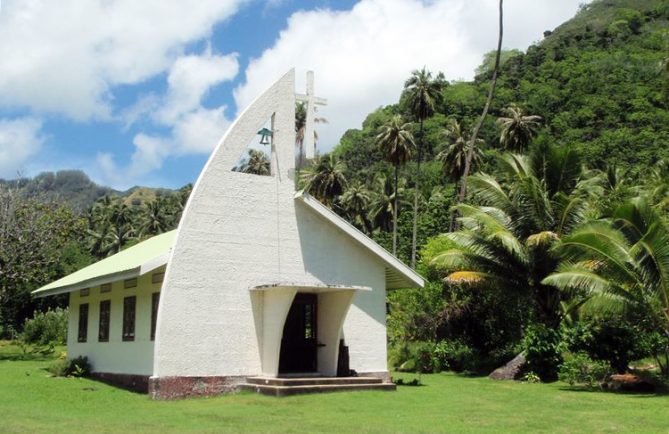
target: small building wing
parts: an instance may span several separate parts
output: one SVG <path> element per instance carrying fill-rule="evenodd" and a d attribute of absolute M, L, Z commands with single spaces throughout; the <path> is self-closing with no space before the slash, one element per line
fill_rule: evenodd
<path fill-rule="evenodd" d="M 142 275 L 166 264 L 176 235 L 176 229 L 149 239 L 109 257 L 104 259 L 33 291 L 34 296 L 41 297 L 69 292 L 124 279 L 128 279 Z"/>
<path fill-rule="evenodd" d="M 386 269 L 386 289 L 397 289 L 424 286 L 424 279 L 414 271 L 366 235 L 307 193 L 301 191 L 295 194 L 296 201 L 300 201 L 319 216 L 325 221 L 335 226 L 345 234 L 352 238 L 384 262 Z"/>

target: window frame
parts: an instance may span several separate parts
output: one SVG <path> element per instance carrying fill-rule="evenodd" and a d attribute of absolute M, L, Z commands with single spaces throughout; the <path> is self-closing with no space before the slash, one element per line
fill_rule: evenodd
<path fill-rule="evenodd" d="M 131 342 L 135 340 L 136 334 L 136 316 L 137 296 L 130 296 L 124 297 L 123 306 L 122 339 L 123 342 Z"/>
<path fill-rule="evenodd" d="M 88 331 L 89 307 L 89 303 L 83 303 L 79 305 L 78 327 L 77 330 L 77 343 L 87 343 Z"/>
<path fill-rule="evenodd" d="M 109 342 L 111 315 L 111 299 L 101 300 L 99 306 L 99 317 L 98 338 L 98 342 Z M 105 316 L 102 312 L 106 312 Z M 105 307 L 105 309 L 102 308 Z"/>
<path fill-rule="evenodd" d="M 160 292 L 153 292 L 151 300 L 152 302 L 151 307 L 151 321 L 150 340 L 155 342 L 155 338 L 157 323 L 157 317 L 159 305 L 160 297 Z"/>

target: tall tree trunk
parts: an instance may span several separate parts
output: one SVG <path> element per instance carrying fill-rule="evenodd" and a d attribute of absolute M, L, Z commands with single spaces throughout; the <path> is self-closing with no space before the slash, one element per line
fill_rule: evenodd
<path fill-rule="evenodd" d="M 488 113 L 495 90 L 498 76 L 503 36 L 503 0 L 499 0 L 499 29 L 497 49 L 494 68 L 489 91 L 484 109 L 472 133 L 467 153 L 463 175 L 460 181 L 460 188 L 458 196 L 458 203 L 462 203 L 466 197 L 467 189 L 467 178 L 471 169 L 471 165 L 474 153 L 474 147 L 484 120 Z M 454 231 L 458 230 L 457 211 L 453 210 L 451 217 L 450 231 Z"/>
<path fill-rule="evenodd" d="M 399 197 L 398 192 L 399 168 L 399 165 L 395 165 L 395 185 L 394 198 L 393 221 L 393 255 L 397 256 L 397 229 L 398 207 L 398 201 Z"/>
<path fill-rule="evenodd" d="M 416 264 L 417 231 L 417 229 L 419 206 L 418 202 L 420 191 L 420 181 L 421 173 L 420 168 L 422 157 L 424 120 L 421 116 L 420 123 L 418 153 L 415 186 L 414 207 L 412 239 L 411 262 L 411 268 L 415 270 Z"/>

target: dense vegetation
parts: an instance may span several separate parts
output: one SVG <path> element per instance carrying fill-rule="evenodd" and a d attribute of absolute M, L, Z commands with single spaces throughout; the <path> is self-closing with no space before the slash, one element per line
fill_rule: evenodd
<path fill-rule="evenodd" d="M 487 115 L 481 118 L 498 55 L 489 52 L 472 82 L 447 82 L 442 74 L 421 69 L 411 73 L 398 103 L 371 112 L 359 130 L 348 130 L 333 151 L 308 164 L 300 157 L 300 183 L 306 190 L 418 270 L 427 279 L 426 288 L 390 293 L 389 333 L 392 365 L 400 369 L 423 371 L 446 369 L 487 372 L 523 351 L 527 357 L 527 378 L 556 379 L 561 365 L 576 373 L 580 364 L 623 373 L 634 360 L 650 358 L 663 376 L 669 377 L 669 47 L 669 4 L 658 0 L 596 0 L 525 52 L 501 51 L 496 90 Z M 86 182 L 69 171 L 22 182 L 0 183 L 4 207 L 0 220 L 0 297 L 0 333 L 19 330 L 35 308 L 49 307 L 31 300 L 27 292 L 93 260 L 108 256 L 142 239 L 175 228 L 190 191 L 188 186 L 177 192 L 151 191 L 147 200 L 120 195 Z M 264 153 L 252 150 L 236 170 L 267 175 L 270 166 Z M 296 148 L 301 149 L 304 132 L 304 107 L 298 105 Z M 75 194 L 70 205 L 58 201 L 58 184 Z M 481 133 L 471 135 L 480 116 L 482 121 Z M 464 185 L 468 194 L 458 201 L 457 193 Z"/>

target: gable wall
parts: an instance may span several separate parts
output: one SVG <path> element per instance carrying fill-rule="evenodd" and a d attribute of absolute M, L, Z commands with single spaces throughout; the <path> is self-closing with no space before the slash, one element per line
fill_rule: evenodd
<path fill-rule="evenodd" d="M 386 371 L 385 298 L 385 277 L 383 265 L 367 251 L 356 245 L 345 235 L 294 200 L 294 183 L 291 177 L 294 159 L 294 77 L 291 72 L 278 82 L 254 103 L 232 126 L 210 158 L 195 186 L 183 216 L 169 262 L 159 311 L 153 375 L 157 377 L 186 376 L 234 376 L 255 375 L 261 372 L 260 349 L 262 342 L 261 302 L 255 301 L 256 314 L 249 289 L 260 285 L 293 283 L 303 286 L 343 285 L 368 286 L 374 288 L 374 292 L 356 295 L 344 327 L 346 338 L 351 347 L 351 368 L 361 371 Z M 273 176 L 257 176 L 231 171 L 237 157 L 273 112 L 275 116 L 273 143 L 277 151 L 273 159 Z"/>

